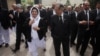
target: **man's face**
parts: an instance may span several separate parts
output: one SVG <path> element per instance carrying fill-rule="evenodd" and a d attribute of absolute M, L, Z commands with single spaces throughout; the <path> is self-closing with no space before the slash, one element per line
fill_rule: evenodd
<path fill-rule="evenodd" d="M 100 5 L 99 2 L 96 6 L 96 8 L 100 9 Z"/>
<path fill-rule="evenodd" d="M 72 11 L 72 7 L 70 6 L 68 6 L 67 10 L 70 11 Z"/>
<path fill-rule="evenodd" d="M 63 8 L 57 8 L 56 10 L 56 14 L 59 15 L 61 15 L 63 11 Z"/>
<path fill-rule="evenodd" d="M 84 3 L 83 7 L 84 7 L 85 10 L 88 10 L 90 8 L 90 4 L 88 3 Z"/>
<path fill-rule="evenodd" d="M 21 8 L 17 8 L 18 13 L 19 12 L 23 12 L 23 9 Z"/>
<path fill-rule="evenodd" d="M 81 8 L 77 7 L 76 6 L 75 11 L 80 11 L 80 9 Z"/>

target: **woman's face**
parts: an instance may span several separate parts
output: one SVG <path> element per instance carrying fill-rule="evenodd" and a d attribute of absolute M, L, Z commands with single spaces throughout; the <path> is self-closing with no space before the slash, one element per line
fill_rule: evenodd
<path fill-rule="evenodd" d="M 37 17 L 38 13 L 39 12 L 35 9 L 32 10 L 32 15 L 34 18 Z"/>

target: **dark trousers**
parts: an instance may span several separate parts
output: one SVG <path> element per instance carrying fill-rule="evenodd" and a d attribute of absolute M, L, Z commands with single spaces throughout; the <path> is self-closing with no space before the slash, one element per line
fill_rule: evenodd
<path fill-rule="evenodd" d="M 90 30 L 80 30 L 79 29 L 77 42 L 76 49 L 78 51 L 81 45 L 80 54 L 80 55 L 84 55 L 85 52 L 88 45 L 88 44 L 90 37 Z"/>
<path fill-rule="evenodd" d="M 95 43 L 96 37 L 95 39 L 96 35 L 95 31 L 92 31 L 91 34 L 91 38 L 90 43 L 94 49 Z"/>
<path fill-rule="evenodd" d="M 98 56 L 100 52 L 100 32 L 97 32 L 96 35 L 96 43 L 93 50 L 92 56 Z"/>
<path fill-rule="evenodd" d="M 23 33 L 25 37 L 26 41 L 26 43 L 25 41 L 26 45 L 28 45 L 27 42 L 27 38 L 29 37 L 29 33 L 28 35 L 26 31 L 23 27 L 23 29 L 16 28 L 16 40 L 15 49 L 18 49 L 16 50 L 20 49 L 21 39 L 21 34 Z"/>
<path fill-rule="evenodd" d="M 63 52 L 64 56 L 70 56 L 69 49 L 69 37 L 53 37 L 53 41 L 55 50 L 55 56 L 61 56 L 60 48 L 62 47 L 60 47 L 62 43 L 63 48 Z"/>
<path fill-rule="evenodd" d="M 71 34 L 71 44 L 74 44 L 75 38 L 76 40 L 78 30 L 78 26 L 74 26 L 76 27 L 72 27 Z"/>

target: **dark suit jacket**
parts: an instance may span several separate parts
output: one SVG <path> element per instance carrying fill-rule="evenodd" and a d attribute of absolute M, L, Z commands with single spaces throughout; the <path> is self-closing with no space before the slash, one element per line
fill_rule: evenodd
<path fill-rule="evenodd" d="M 95 9 L 91 11 L 92 15 L 91 13 L 92 16 L 90 17 L 95 20 L 96 20 L 97 16 L 97 10 Z M 93 27 L 92 30 L 93 34 L 91 34 L 95 36 L 96 33 L 95 32 L 97 29 L 96 25 L 97 25 L 96 21 L 93 22 L 95 22 Z"/>
<path fill-rule="evenodd" d="M 63 19 L 64 21 L 62 25 L 61 22 L 59 20 L 59 16 L 55 15 L 54 14 L 51 18 L 50 28 L 51 26 L 51 33 L 52 37 L 69 37 L 70 31 L 70 17 L 68 15 L 64 14 Z"/>
<path fill-rule="evenodd" d="M 78 15 L 77 20 L 78 18 L 78 21 L 86 20 L 87 22 L 87 19 L 84 11 L 81 11 Z M 79 29 L 81 29 L 86 30 L 87 26 L 88 28 L 88 23 L 87 25 L 83 25 L 79 24 Z M 89 20 L 94 21 L 94 20 L 91 15 L 91 10 L 89 13 Z M 89 25 L 90 30 L 92 27 L 94 27 Z"/>
<path fill-rule="evenodd" d="M 13 21 L 15 21 L 15 17 L 14 10 L 11 10 L 10 9 L 9 14 L 12 14 L 14 18 L 12 19 L 10 16 L 9 19 L 11 20 L 12 26 L 15 26 L 16 23 Z"/>
<path fill-rule="evenodd" d="M 28 11 L 26 12 L 25 13 L 25 17 L 26 19 L 30 17 L 30 12 Z"/>
<path fill-rule="evenodd" d="M 17 29 L 23 29 L 24 22 L 26 21 L 25 14 L 24 12 L 19 13 L 19 18 L 18 16 L 18 12 L 15 13 L 15 18 L 17 26 Z"/>
<path fill-rule="evenodd" d="M 78 22 L 75 12 L 72 12 L 71 17 L 71 26 L 76 27 L 78 27 Z"/>
<path fill-rule="evenodd" d="M 100 13 L 99 13 L 95 20 L 95 28 L 96 32 L 100 32 Z"/>
<path fill-rule="evenodd" d="M 48 11 L 46 17 L 47 15 L 46 19 L 47 18 L 48 25 L 50 25 L 51 17 L 53 14 L 53 10 L 50 10 Z"/>
<path fill-rule="evenodd" d="M 4 9 L 0 9 L 0 20 L 1 24 L 4 29 L 8 29 L 10 26 L 10 19 L 8 17 L 8 10 Z"/>
<path fill-rule="evenodd" d="M 40 9 L 40 17 L 45 18 L 43 19 L 47 20 L 46 15 L 47 14 L 46 9 Z"/>
<path fill-rule="evenodd" d="M 97 10 L 95 9 L 93 10 L 92 10 L 91 14 L 92 12 L 92 18 L 95 19 L 96 19 L 97 15 Z"/>
<path fill-rule="evenodd" d="M 36 31 L 38 32 L 38 35 L 40 40 L 44 37 L 46 37 L 47 27 L 47 21 L 46 23 L 45 19 L 41 18 L 39 22 L 38 28 L 39 26 L 40 30 Z"/>

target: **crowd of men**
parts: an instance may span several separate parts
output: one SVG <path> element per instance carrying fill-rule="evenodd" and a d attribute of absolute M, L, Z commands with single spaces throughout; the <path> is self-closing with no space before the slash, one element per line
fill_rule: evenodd
<path fill-rule="evenodd" d="M 69 5 L 70 6 L 59 5 L 58 7 L 57 3 L 52 4 L 52 8 L 42 8 L 42 6 L 43 5 L 39 4 L 37 6 L 40 11 L 40 16 L 45 19 L 46 22 L 48 26 L 48 30 L 49 28 L 51 31 L 51 36 L 53 37 L 53 41 L 55 50 L 55 55 L 57 56 L 61 56 L 60 51 L 60 46 L 62 42 L 63 48 L 63 52 L 64 56 L 70 56 L 70 54 L 68 53 L 70 53 L 69 49 L 71 49 L 68 47 L 72 47 L 74 44 L 76 47 L 76 52 L 79 52 L 81 56 L 85 56 L 85 53 L 89 43 L 91 44 L 93 50 L 93 54 L 92 52 L 91 56 L 98 56 L 100 52 L 100 44 L 99 46 L 100 38 L 100 2 L 98 2 L 96 3 L 96 7 L 95 9 L 91 9 L 90 7 L 90 3 L 86 1 L 82 4 L 78 6 L 73 7 Z M 29 19 L 28 19 L 30 16 L 30 8 L 33 6 L 28 6 L 27 9 L 27 11 L 24 10 L 21 4 L 13 4 L 12 7 L 13 9 L 8 11 L 8 10 L 2 8 L 1 4 L 0 7 L 0 49 L 5 43 L 5 47 L 9 47 L 10 38 L 9 29 L 13 29 L 12 30 L 16 29 L 16 40 L 15 49 L 12 51 L 17 52 L 20 48 L 20 46 L 22 34 L 26 35 L 25 36 L 25 42 L 26 46 L 24 47 L 28 48 L 28 46 L 27 42 L 31 42 L 31 37 L 30 39 L 31 35 L 30 31 L 31 31 L 29 26 L 27 26 Z M 75 40 L 77 39 L 77 41 L 75 44 Z M 59 15 L 60 13 L 60 17 Z M 67 19 L 64 19 L 65 18 Z"/>

